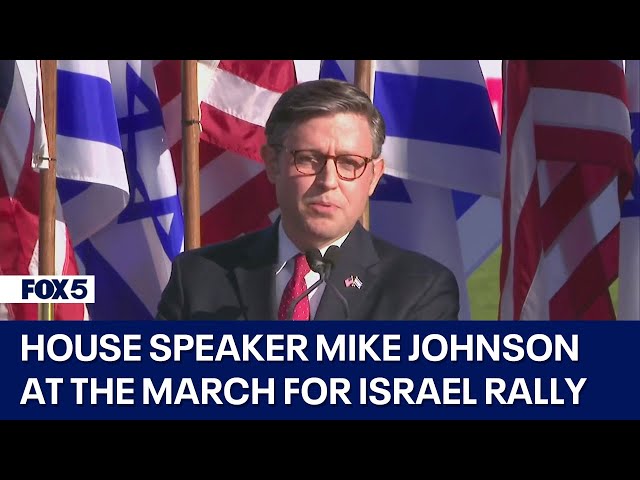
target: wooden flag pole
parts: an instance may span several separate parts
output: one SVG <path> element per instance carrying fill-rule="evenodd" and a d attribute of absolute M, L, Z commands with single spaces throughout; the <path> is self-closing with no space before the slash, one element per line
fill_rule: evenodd
<path fill-rule="evenodd" d="M 200 130 L 199 107 L 197 87 L 197 60 L 182 60 L 182 143 L 183 153 L 182 157 L 183 183 L 184 224 L 185 228 L 185 250 L 189 250 L 200 246 L 201 242 L 200 225 L 200 183 L 199 160 L 199 146 Z"/>
<path fill-rule="evenodd" d="M 373 75 L 373 60 L 355 60 L 355 85 L 368 94 L 370 98 L 373 98 L 373 83 L 372 79 Z M 369 202 L 367 202 L 365 209 L 361 218 L 361 222 L 365 229 L 369 230 L 370 225 L 369 208 Z"/>
<path fill-rule="evenodd" d="M 55 229 L 56 207 L 56 144 L 57 114 L 57 60 L 40 60 L 42 80 L 44 118 L 48 147 L 48 159 L 43 159 L 49 166 L 43 165 L 39 171 L 40 179 L 40 204 L 39 227 L 39 275 L 55 275 Z M 54 315 L 53 303 L 39 304 L 39 320 L 54 320 Z"/>

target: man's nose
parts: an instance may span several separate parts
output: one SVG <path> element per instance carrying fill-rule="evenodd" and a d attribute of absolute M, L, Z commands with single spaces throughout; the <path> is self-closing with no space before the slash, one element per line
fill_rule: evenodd
<path fill-rule="evenodd" d="M 336 188 L 338 184 L 339 178 L 337 171 L 337 165 L 335 159 L 331 157 L 327 159 L 327 163 L 321 172 L 317 176 L 317 180 L 328 188 Z"/>

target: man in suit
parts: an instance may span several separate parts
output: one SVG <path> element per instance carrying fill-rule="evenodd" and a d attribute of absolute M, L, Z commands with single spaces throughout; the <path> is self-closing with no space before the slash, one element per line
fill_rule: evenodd
<path fill-rule="evenodd" d="M 451 271 L 431 258 L 399 248 L 370 234 L 359 221 L 384 171 L 384 161 L 380 155 L 386 134 L 384 120 L 367 95 L 350 83 L 324 79 L 299 84 L 283 94 L 275 105 L 265 126 L 266 142 L 261 151 L 269 180 L 274 184 L 281 216 L 271 227 L 227 242 L 184 252 L 174 260 L 171 276 L 158 307 L 157 318 L 174 320 L 187 319 L 302 320 L 325 319 L 376 320 L 406 319 L 410 320 L 457 319 L 459 308 L 459 292 L 457 282 Z M 331 245 L 339 247 L 339 255 L 333 259 L 328 279 L 305 297 L 303 293 L 320 279 L 320 273 L 311 268 L 304 253 L 316 248 L 323 256 Z"/>

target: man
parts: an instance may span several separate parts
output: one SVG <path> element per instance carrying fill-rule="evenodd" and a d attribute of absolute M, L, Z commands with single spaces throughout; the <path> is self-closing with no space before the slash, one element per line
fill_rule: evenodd
<path fill-rule="evenodd" d="M 272 110 L 265 129 L 267 141 L 261 151 L 269 180 L 274 184 L 281 215 L 271 227 L 224 243 L 184 252 L 174 260 L 171 277 L 159 303 L 157 319 L 269 319 L 292 320 L 332 319 L 375 320 L 405 319 L 410 320 L 457 319 L 459 308 L 458 286 L 454 275 L 441 264 L 420 254 L 401 249 L 371 235 L 359 221 L 384 171 L 384 161 L 380 156 L 386 133 L 383 118 L 366 94 L 348 82 L 325 79 L 301 83 L 283 94 Z M 340 254 L 332 259 L 328 279 L 306 296 L 304 292 L 320 280 L 324 263 L 312 263 L 320 273 L 311 269 L 304 253 L 317 248 L 322 256 L 334 244 Z"/>

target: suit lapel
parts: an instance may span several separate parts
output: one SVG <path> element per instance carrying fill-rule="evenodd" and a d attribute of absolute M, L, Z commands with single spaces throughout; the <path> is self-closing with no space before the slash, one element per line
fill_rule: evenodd
<path fill-rule="evenodd" d="M 379 258 L 368 233 L 358 221 L 340 249 L 340 256 L 328 282 L 340 292 L 348 304 L 349 317 L 353 318 L 355 313 L 361 310 L 361 303 L 364 299 L 368 290 L 375 282 L 375 277 L 371 272 L 369 268 L 378 262 Z M 330 286 L 326 286 L 315 316 L 315 320 L 343 320 L 348 318 L 345 308 L 339 297 Z M 352 283 L 347 282 L 353 278 L 356 282 Z M 360 287 L 356 286 L 361 282 Z"/>
<path fill-rule="evenodd" d="M 247 254 L 246 261 L 234 268 L 230 275 L 234 276 L 237 283 L 239 302 L 244 311 L 245 319 L 250 320 L 268 320 L 273 318 L 271 301 L 273 284 L 273 270 L 277 257 L 277 221 L 272 226 L 263 231 L 258 238 L 254 246 Z"/>
<path fill-rule="evenodd" d="M 340 256 L 328 282 L 342 294 L 348 305 L 349 315 L 339 297 L 331 287 L 326 286 L 315 316 L 315 320 L 342 320 L 357 317 L 368 290 L 375 284 L 376 277 L 370 268 L 380 261 L 372 242 L 370 235 L 358 221 L 340 249 Z M 278 220 L 259 235 L 254 245 L 247 254 L 246 260 L 229 272 L 232 282 L 236 285 L 239 302 L 246 320 L 267 320 L 273 318 L 272 304 L 275 264 L 277 260 L 278 242 Z M 352 278 L 360 281 L 362 286 L 357 287 L 357 282 L 348 286 L 345 281 Z"/>

